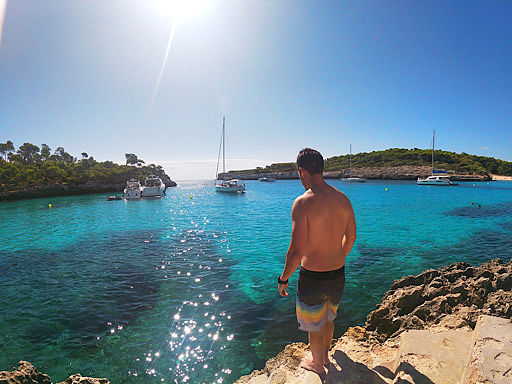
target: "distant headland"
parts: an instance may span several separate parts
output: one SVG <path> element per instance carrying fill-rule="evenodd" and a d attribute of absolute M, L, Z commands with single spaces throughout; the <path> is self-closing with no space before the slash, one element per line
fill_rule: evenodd
<path fill-rule="evenodd" d="M 31 143 L 25 143 L 16 150 L 12 142 L 8 141 L 0 144 L 0 200 L 7 200 L 53 196 L 58 196 L 93 193 L 122 192 L 128 180 L 132 178 L 142 180 L 152 174 L 160 177 L 167 187 L 177 186 L 164 171 L 161 166 L 152 164 L 147 165 L 134 154 L 126 153 L 126 165 L 120 165 L 110 161 L 99 162 L 83 151 L 80 159 L 66 152 L 63 147 L 58 147 L 52 152 L 48 145 L 42 143 L 41 148 Z"/>
<path fill-rule="evenodd" d="M 369 179 L 400 180 L 416 180 L 418 176 L 425 177 L 431 174 L 432 170 L 430 165 L 431 149 L 407 149 L 394 148 L 381 151 L 375 151 L 368 153 L 357 153 L 352 156 L 352 174 Z M 446 171 L 452 180 L 465 181 L 489 181 L 493 179 L 492 175 L 501 176 L 512 176 L 512 162 L 488 157 L 436 150 L 435 155 L 435 168 Z M 263 168 L 259 167 L 255 169 L 231 171 L 219 174 L 219 178 L 226 179 L 238 178 L 245 180 L 255 180 L 265 176 L 269 176 L 279 179 L 298 179 L 295 163 L 276 163 Z M 324 174 L 325 178 L 335 179 L 350 176 L 350 155 L 343 155 L 329 158 L 325 160 Z"/>

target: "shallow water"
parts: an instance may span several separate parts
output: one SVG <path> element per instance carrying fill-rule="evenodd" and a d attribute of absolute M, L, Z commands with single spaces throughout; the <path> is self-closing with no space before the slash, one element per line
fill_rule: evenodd
<path fill-rule="evenodd" d="M 3 302 L 0 317 L 0 370 L 9 369 L 20 360 L 28 360 L 58 383 L 76 372 L 97 377 L 107 377 L 114 383 L 231 383 L 241 375 L 263 366 L 265 361 L 280 351 L 287 343 L 306 340 L 305 334 L 298 331 L 294 311 L 294 297 L 282 298 L 277 294 L 275 280 L 282 270 L 291 225 L 290 210 L 294 198 L 303 191 L 299 180 L 271 183 L 248 182 L 246 195 L 216 194 L 211 181 L 183 183 L 169 191 L 163 200 L 105 201 L 105 195 L 93 195 L 39 199 L 0 203 L 0 296 Z M 442 188 L 419 186 L 411 182 L 373 182 L 350 184 L 332 180 L 331 184 L 344 191 L 353 202 L 358 228 L 358 238 L 346 265 L 347 281 L 334 336 L 338 336 L 350 325 L 362 324 L 395 278 L 459 261 L 477 264 L 498 257 L 509 260 L 512 256 L 512 182 L 464 183 L 458 187 Z M 292 293 L 296 285 L 296 274 L 290 284 Z"/>

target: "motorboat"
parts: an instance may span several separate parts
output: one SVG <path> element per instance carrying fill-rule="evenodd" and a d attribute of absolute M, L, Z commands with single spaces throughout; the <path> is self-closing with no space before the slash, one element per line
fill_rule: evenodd
<path fill-rule="evenodd" d="M 225 117 L 223 117 L 223 121 L 221 137 L 216 173 L 215 190 L 219 192 L 232 193 L 245 193 L 245 183 L 238 179 L 225 180 L 219 179 L 219 166 L 221 154 L 222 149 L 223 174 L 225 174 Z"/>
<path fill-rule="evenodd" d="M 220 192 L 233 193 L 244 193 L 245 191 L 245 185 L 243 181 L 238 179 L 234 179 L 226 181 L 222 180 L 217 180 L 215 187 L 216 191 Z"/>
<path fill-rule="evenodd" d="M 141 195 L 144 198 L 160 198 L 164 196 L 166 187 L 160 178 L 154 175 L 150 175 L 145 179 L 144 184 Z"/>
<path fill-rule="evenodd" d="M 259 178 L 259 181 L 262 182 L 275 182 L 276 180 L 275 178 L 271 177 L 263 177 Z"/>
<path fill-rule="evenodd" d="M 125 189 L 124 190 L 124 199 L 127 200 L 131 200 L 140 199 L 142 195 L 142 187 L 139 181 L 138 181 L 134 179 L 130 179 L 127 183 L 127 185 Z"/>
<path fill-rule="evenodd" d="M 351 177 L 347 178 L 342 178 L 341 180 L 344 182 L 366 182 L 367 180 L 363 178 L 357 177 Z"/>
<path fill-rule="evenodd" d="M 350 143 L 350 164 L 349 168 L 350 172 L 350 176 L 347 178 L 342 178 L 341 181 L 346 182 L 366 182 L 367 180 L 363 178 L 355 176 L 352 175 L 353 170 L 352 167 L 352 146 Z"/>
<path fill-rule="evenodd" d="M 419 177 L 417 180 L 417 184 L 420 185 L 428 185 L 445 186 L 449 186 L 458 185 L 458 184 L 451 181 L 449 177 L 450 176 L 442 175 L 433 175 L 431 176 L 426 177 L 428 178 L 423 179 Z"/>

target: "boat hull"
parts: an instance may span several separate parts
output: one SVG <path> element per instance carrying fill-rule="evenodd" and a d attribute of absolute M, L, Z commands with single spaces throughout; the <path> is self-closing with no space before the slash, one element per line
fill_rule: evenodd
<path fill-rule="evenodd" d="M 346 182 L 353 182 L 358 183 L 365 182 L 368 180 L 361 178 L 357 178 L 354 177 L 350 178 L 342 178 L 341 181 Z"/>
<path fill-rule="evenodd" d="M 449 181 L 443 181 L 445 180 L 439 181 L 433 181 L 421 180 L 417 180 L 417 185 L 421 185 L 438 186 L 449 186 L 456 185 Z"/>
<path fill-rule="evenodd" d="M 245 189 L 238 186 L 221 186 L 217 185 L 216 184 L 215 189 L 217 192 L 228 193 L 244 193 L 245 191 Z"/>
<path fill-rule="evenodd" d="M 124 192 L 124 199 L 127 200 L 137 200 L 141 198 L 141 190 L 139 189 L 125 189 Z"/>
<path fill-rule="evenodd" d="M 164 187 L 162 186 L 157 186 L 149 187 L 145 186 L 147 187 L 143 187 L 141 195 L 141 197 L 146 198 L 159 198 L 163 197 L 164 193 Z"/>

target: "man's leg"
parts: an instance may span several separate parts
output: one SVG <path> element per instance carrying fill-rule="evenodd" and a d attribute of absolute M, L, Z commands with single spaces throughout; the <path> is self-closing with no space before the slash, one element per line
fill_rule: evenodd
<path fill-rule="evenodd" d="M 328 357 L 328 352 L 332 342 L 333 333 L 334 329 L 334 324 L 333 322 L 327 321 L 324 327 L 321 332 L 323 332 L 324 339 L 323 340 L 323 362 L 324 366 L 328 366 L 331 362 L 329 358 Z"/>
<path fill-rule="evenodd" d="M 325 332 L 325 326 L 321 331 L 315 332 L 308 332 L 309 337 L 309 341 L 312 358 L 306 357 L 303 359 L 300 366 L 305 369 L 313 371 L 319 374 L 324 374 L 325 372 L 323 365 L 324 348 Z"/>

